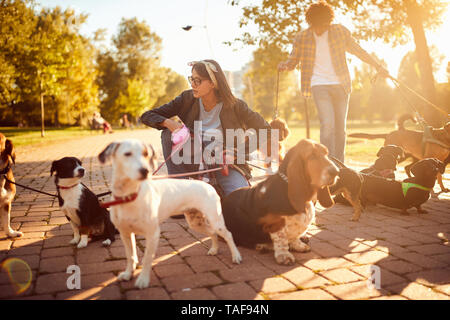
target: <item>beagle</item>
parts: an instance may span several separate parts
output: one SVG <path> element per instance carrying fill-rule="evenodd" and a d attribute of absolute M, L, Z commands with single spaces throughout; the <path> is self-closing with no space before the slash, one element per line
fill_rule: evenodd
<path fill-rule="evenodd" d="M 329 207 L 334 205 L 329 193 L 328 186 L 334 183 L 338 170 L 336 166 L 329 160 L 326 147 L 311 140 L 304 139 L 288 151 L 285 158 L 281 164 L 277 174 L 270 176 L 255 186 L 242 188 L 236 190 L 224 198 L 222 205 L 226 226 L 234 234 L 236 244 L 251 248 L 265 248 L 268 244 L 273 243 L 275 259 L 277 263 L 286 265 L 295 263 L 295 258 L 288 250 L 306 252 L 310 250 L 309 246 L 301 241 L 300 237 L 305 234 L 315 215 L 314 203 L 317 197 L 322 206 Z"/>
<path fill-rule="evenodd" d="M 19 237 L 23 235 L 23 233 L 12 229 L 10 225 L 10 215 L 12 203 L 16 193 L 16 189 L 15 184 L 7 181 L 7 179 L 10 181 L 15 182 L 11 167 L 15 162 L 15 150 L 12 141 L 8 139 L 0 132 L 0 204 L 0 216 L 2 220 L 3 229 L 7 236 L 12 237 Z"/>
<path fill-rule="evenodd" d="M 110 161 L 112 165 L 112 178 L 111 185 L 112 197 L 117 205 L 111 206 L 111 220 L 119 231 L 124 244 L 127 258 L 127 266 L 125 271 L 119 274 L 118 280 L 130 280 L 138 262 L 136 251 L 135 234 L 144 235 L 146 239 L 146 248 L 143 260 L 143 268 L 134 285 L 141 289 L 149 286 L 152 263 L 160 237 L 160 224 L 170 216 L 183 213 L 190 227 L 194 230 L 211 236 L 212 246 L 208 252 L 210 256 L 218 253 L 218 235 L 225 239 L 231 251 L 233 263 L 240 263 L 242 259 L 231 234 L 226 227 L 223 219 L 219 196 L 212 186 L 202 181 L 194 180 L 174 179 L 152 180 L 148 173 L 155 167 L 155 153 L 152 147 L 148 147 L 138 140 L 134 139 L 129 139 L 119 142 L 114 142 L 108 145 L 98 156 L 100 162 L 104 164 Z"/>

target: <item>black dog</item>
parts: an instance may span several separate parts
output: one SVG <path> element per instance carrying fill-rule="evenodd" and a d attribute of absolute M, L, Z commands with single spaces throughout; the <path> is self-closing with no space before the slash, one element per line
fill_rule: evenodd
<path fill-rule="evenodd" d="M 364 169 L 360 171 L 362 173 L 385 177 L 386 178 L 395 179 L 395 175 L 396 167 L 397 163 L 403 160 L 406 157 L 402 148 L 394 145 L 388 145 L 381 148 L 377 154 L 378 159 L 375 162 L 371 167 Z"/>
<path fill-rule="evenodd" d="M 116 230 L 110 219 L 108 211 L 100 206 L 97 196 L 84 185 L 80 180 L 84 175 L 85 170 L 81 165 L 81 161 L 74 157 L 66 157 L 53 162 L 50 170 L 51 176 L 55 171 L 55 182 L 58 194 L 59 206 L 70 222 L 74 232 L 74 237 L 70 243 L 76 244 L 79 249 L 87 246 L 89 236 L 92 236 L 92 240 L 104 240 L 103 245 L 110 245 L 115 239 Z"/>
<path fill-rule="evenodd" d="M 432 158 L 427 158 L 419 161 L 412 166 L 411 172 L 414 176 L 406 179 L 401 182 L 387 179 L 370 175 L 364 175 L 361 190 L 361 201 L 363 205 L 370 204 L 381 204 L 393 208 L 401 209 L 403 214 L 408 214 L 407 209 L 415 207 L 419 213 L 426 213 L 426 210 L 422 209 L 421 205 L 426 202 L 429 198 L 436 181 L 437 175 L 445 172 L 445 164 L 439 160 Z"/>

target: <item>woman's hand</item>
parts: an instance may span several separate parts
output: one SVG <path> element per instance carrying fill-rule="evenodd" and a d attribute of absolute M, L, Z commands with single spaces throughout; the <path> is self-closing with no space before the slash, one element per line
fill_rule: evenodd
<path fill-rule="evenodd" d="M 162 124 L 162 126 L 166 127 L 168 129 L 172 132 L 174 132 L 182 128 L 183 126 L 183 124 L 178 122 L 171 119 L 166 119 Z"/>
<path fill-rule="evenodd" d="M 288 71 L 289 69 L 287 63 L 288 62 L 280 62 L 278 65 L 278 71 Z"/>

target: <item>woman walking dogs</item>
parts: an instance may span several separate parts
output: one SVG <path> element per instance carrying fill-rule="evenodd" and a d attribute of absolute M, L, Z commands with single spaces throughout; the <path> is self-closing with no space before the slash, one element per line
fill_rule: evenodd
<path fill-rule="evenodd" d="M 301 90 L 304 97 L 313 96 L 318 112 L 320 123 L 320 142 L 328 148 L 329 154 L 344 162 L 346 136 L 346 124 L 349 96 L 351 89 L 351 81 L 346 59 L 346 51 L 354 54 L 361 60 L 375 67 L 382 76 L 388 76 L 387 70 L 379 64 L 364 50 L 360 47 L 351 35 L 349 30 L 340 24 L 331 24 L 334 17 L 333 9 L 324 1 L 310 5 L 306 13 L 306 20 L 310 27 L 297 35 L 294 41 L 293 49 L 288 60 L 280 63 L 278 67 L 279 71 L 293 70 L 300 62 L 301 74 Z"/>
<path fill-rule="evenodd" d="M 270 137 L 270 125 L 257 113 L 252 111 L 245 102 L 234 97 L 231 91 L 221 68 L 215 60 L 204 60 L 189 63 L 192 68 L 192 74 L 189 78 L 192 89 L 183 92 L 173 100 L 166 104 L 144 113 L 141 117 L 142 123 L 162 131 L 161 135 L 164 158 L 168 158 L 172 151 L 171 134 L 182 128 L 184 124 L 190 131 L 194 133 L 194 122 L 201 121 L 202 144 L 205 148 L 211 141 L 211 134 L 216 138 L 223 139 L 223 145 L 226 145 L 226 129 L 234 129 L 255 129 L 259 139 L 259 129 L 266 129 Z M 216 183 L 223 195 L 227 195 L 236 189 L 249 185 L 247 179 L 251 178 L 249 167 L 244 163 L 233 164 L 230 168 L 228 177 L 219 172 L 215 175 Z M 169 174 L 184 173 L 197 170 L 200 164 L 194 162 L 177 164 L 170 158 L 166 163 Z M 183 124 L 171 119 L 170 118 L 177 116 L 182 120 Z M 248 145 L 245 150 L 247 154 L 253 151 Z"/>

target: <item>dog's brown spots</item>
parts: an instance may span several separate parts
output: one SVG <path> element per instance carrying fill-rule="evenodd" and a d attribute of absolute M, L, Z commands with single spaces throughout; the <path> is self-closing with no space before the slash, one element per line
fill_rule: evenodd
<path fill-rule="evenodd" d="M 285 219 L 281 215 L 273 214 L 269 214 L 257 220 L 259 221 L 257 222 L 262 225 L 262 228 L 265 233 L 275 233 L 281 230 L 285 225 Z"/>

